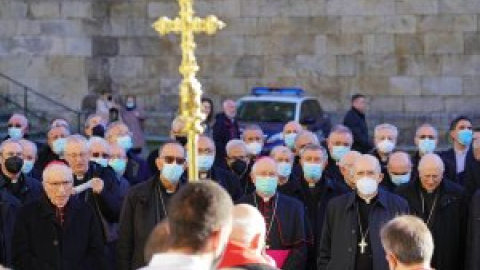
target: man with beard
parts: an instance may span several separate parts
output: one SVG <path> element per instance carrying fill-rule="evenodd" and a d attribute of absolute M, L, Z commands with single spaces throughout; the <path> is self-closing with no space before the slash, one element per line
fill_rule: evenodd
<path fill-rule="evenodd" d="M 168 208 L 168 217 L 167 221 L 169 232 L 166 237 L 169 244 L 166 252 L 154 254 L 148 266 L 143 268 L 144 270 L 165 269 L 188 270 L 207 270 L 216 269 L 217 265 L 222 257 L 225 250 L 232 227 L 232 216 L 233 204 L 227 192 L 217 184 L 210 181 L 201 181 L 203 182 L 191 183 L 181 189 L 173 196 Z"/>

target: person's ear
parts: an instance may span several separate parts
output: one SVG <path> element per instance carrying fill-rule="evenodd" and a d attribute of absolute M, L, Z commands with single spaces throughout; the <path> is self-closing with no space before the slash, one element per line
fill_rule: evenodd
<path fill-rule="evenodd" d="M 398 264 L 396 259 L 394 255 L 390 253 L 387 253 L 386 255 L 386 259 L 389 265 L 389 269 L 393 270 L 397 268 L 397 264 Z"/>
<path fill-rule="evenodd" d="M 379 183 L 379 184 L 383 181 L 384 177 L 384 174 L 383 173 L 379 173 L 378 180 L 377 178 L 377 183 Z"/>
<path fill-rule="evenodd" d="M 253 171 L 251 172 L 250 173 L 251 182 L 255 184 L 256 180 L 256 176 Z"/>
<path fill-rule="evenodd" d="M 155 163 L 157 167 L 158 170 L 161 171 L 163 167 L 163 159 L 159 157 L 157 157 L 155 161 Z"/>
<path fill-rule="evenodd" d="M 264 243 L 263 242 L 262 237 L 260 233 L 259 233 L 254 236 L 249 245 L 251 250 L 258 250 L 262 248 L 263 248 Z"/>

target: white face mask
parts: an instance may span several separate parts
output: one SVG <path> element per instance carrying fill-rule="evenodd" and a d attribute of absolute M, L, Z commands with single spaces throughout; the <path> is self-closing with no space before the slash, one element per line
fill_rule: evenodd
<path fill-rule="evenodd" d="M 387 139 L 380 141 L 377 145 L 378 150 L 383 153 L 391 153 L 395 147 L 395 143 Z"/>
<path fill-rule="evenodd" d="M 256 155 L 260 154 L 261 151 L 263 147 L 263 144 L 258 142 L 251 142 L 253 143 L 249 143 L 245 146 L 247 146 L 247 150 L 249 154 L 253 155 L 257 156 Z"/>
<path fill-rule="evenodd" d="M 361 193 L 362 195 L 369 196 L 373 195 L 377 192 L 378 188 L 378 184 L 376 180 L 372 178 L 368 177 L 364 177 L 359 179 L 356 181 L 356 188 L 360 194 Z"/>

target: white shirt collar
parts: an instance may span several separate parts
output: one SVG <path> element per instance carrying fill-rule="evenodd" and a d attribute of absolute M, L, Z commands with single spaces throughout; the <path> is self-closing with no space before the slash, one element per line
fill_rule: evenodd
<path fill-rule="evenodd" d="M 199 255 L 190 255 L 179 253 L 161 253 L 153 255 L 153 256 L 148 266 L 144 267 L 143 270 L 180 270 L 211 270 L 211 264 Z"/>

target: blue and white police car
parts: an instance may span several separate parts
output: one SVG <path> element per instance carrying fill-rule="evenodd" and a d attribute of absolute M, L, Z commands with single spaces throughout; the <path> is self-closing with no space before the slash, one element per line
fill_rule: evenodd
<path fill-rule="evenodd" d="M 318 135 L 320 142 L 327 136 L 331 128 L 331 122 L 329 117 L 323 110 L 319 102 L 316 98 L 309 96 L 305 96 L 305 91 L 300 88 L 282 88 L 260 87 L 254 87 L 249 96 L 242 97 L 237 103 L 237 119 L 241 130 L 251 124 L 256 124 L 261 127 L 266 137 L 265 139 L 264 152 L 268 153 L 274 146 L 284 143 L 282 135 L 283 127 L 287 122 L 294 120 L 299 122 L 305 127 Z"/>

